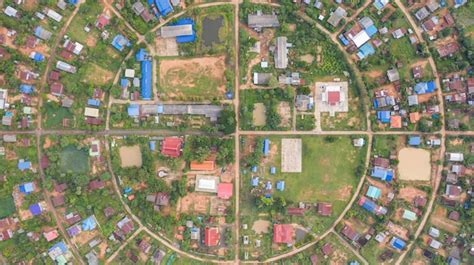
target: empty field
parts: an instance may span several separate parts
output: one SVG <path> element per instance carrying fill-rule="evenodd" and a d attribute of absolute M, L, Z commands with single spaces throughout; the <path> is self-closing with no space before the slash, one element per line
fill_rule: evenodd
<path fill-rule="evenodd" d="M 83 174 L 89 172 L 89 160 L 88 153 L 82 150 L 78 150 L 76 147 L 71 145 L 63 149 L 60 155 L 60 167 L 63 172 L 70 172 L 78 174 Z"/>
<path fill-rule="evenodd" d="M 140 147 L 139 145 L 136 145 L 132 146 L 126 146 L 120 147 L 119 152 L 121 160 L 121 166 L 122 168 L 131 167 L 141 167 L 142 165 L 142 156 L 141 152 Z"/>

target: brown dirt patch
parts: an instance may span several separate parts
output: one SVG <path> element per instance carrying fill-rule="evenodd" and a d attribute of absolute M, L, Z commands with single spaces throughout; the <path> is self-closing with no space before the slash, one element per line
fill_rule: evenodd
<path fill-rule="evenodd" d="M 384 74 L 384 72 L 379 70 L 371 70 L 373 71 L 366 72 L 363 74 L 371 78 L 378 78 Z"/>
<path fill-rule="evenodd" d="M 400 180 L 415 181 L 429 181 L 431 177 L 431 173 L 430 152 L 426 150 L 417 148 L 404 148 L 399 151 L 398 158 L 400 162 L 398 167 L 399 171 Z"/>
<path fill-rule="evenodd" d="M 180 199 L 178 203 L 178 212 L 189 213 L 194 213 L 207 214 L 209 209 L 210 201 L 211 196 L 198 194 L 195 193 L 191 193 Z"/>
<path fill-rule="evenodd" d="M 336 199 L 339 200 L 344 201 L 348 200 L 351 196 L 352 192 L 352 186 L 348 185 L 346 186 L 341 188 L 336 191 Z"/>
<path fill-rule="evenodd" d="M 427 193 L 414 187 L 408 186 L 409 187 L 404 187 L 399 190 L 398 198 L 402 199 L 410 203 L 412 203 L 415 197 L 420 196 L 427 198 Z"/>
<path fill-rule="evenodd" d="M 262 103 L 256 103 L 254 104 L 253 117 L 253 125 L 256 126 L 264 126 L 266 123 L 266 108 L 264 104 Z"/>
<path fill-rule="evenodd" d="M 409 238 L 409 230 L 401 226 L 391 222 L 390 221 L 387 225 L 387 228 L 390 233 L 399 237 L 403 239 L 404 240 L 408 240 Z"/>
<path fill-rule="evenodd" d="M 291 120 L 291 107 L 289 103 L 283 101 L 278 103 L 277 111 L 281 118 L 280 125 L 280 127 L 286 127 L 290 126 Z"/>
<path fill-rule="evenodd" d="M 133 146 L 123 146 L 119 148 L 119 152 L 121 160 L 121 166 L 122 168 L 129 167 L 141 167 L 142 163 L 142 157 L 140 147 L 139 145 L 135 145 Z"/>
<path fill-rule="evenodd" d="M 450 220 L 447 217 L 448 212 L 446 208 L 442 207 L 436 207 L 436 208 L 432 215 L 430 220 L 432 225 L 433 225 L 441 229 L 449 232 L 455 234 L 459 231 L 460 223 Z"/>
<path fill-rule="evenodd" d="M 26 0 L 24 4 L 24 9 L 29 11 L 33 10 L 37 7 L 38 3 L 38 0 Z"/>
<path fill-rule="evenodd" d="M 252 226 L 252 230 L 254 230 L 256 234 L 260 234 L 265 233 L 265 234 L 269 232 L 269 227 L 270 229 L 271 222 L 270 222 L 266 220 L 260 220 L 262 219 L 255 221 Z"/>
<path fill-rule="evenodd" d="M 43 147 L 43 149 L 48 149 L 52 144 L 52 142 L 49 137 L 46 137 L 45 140 Z"/>
<path fill-rule="evenodd" d="M 436 96 L 436 93 L 432 92 L 434 93 L 430 93 L 419 95 L 418 96 L 418 100 L 419 104 L 427 102 L 429 102 L 432 97 Z"/>
<path fill-rule="evenodd" d="M 86 45 L 89 47 L 95 47 L 97 43 L 97 39 L 93 36 L 89 35 L 86 40 Z"/>
<path fill-rule="evenodd" d="M 306 54 L 299 57 L 300 60 L 309 64 L 312 64 L 314 60 L 315 59 L 313 55 L 309 54 Z"/>
<path fill-rule="evenodd" d="M 394 84 L 391 83 L 378 88 L 377 91 L 385 91 L 385 93 L 396 98 L 399 98 L 399 94 L 395 88 Z"/>
<path fill-rule="evenodd" d="M 165 38 L 157 37 L 155 43 L 156 43 L 155 47 L 157 55 L 162 56 L 178 56 L 179 54 L 179 50 L 178 45 L 175 38 Z"/>
<path fill-rule="evenodd" d="M 463 139 L 459 138 L 455 138 L 455 139 L 449 141 L 449 144 L 453 146 L 458 146 L 463 144 L 464 143 Z"/>
<path fill-rule="evenodd" d="M 112 80 L 113 76 L 112 72 L 101 67 L 95 64 L 91 64 L 87 69 L 85 76 L 86 78 L 82 81 L 97 84 L 105 84 L 111 80 Z"/>
<path fill-rule="evenodd" d="M 97 236 L 98 234 L 97 230 L 93 231 L 84 231 L 75 237 L 74 237 L 73 241 L 78 245 L 81 246 L 87 243 Z"/>

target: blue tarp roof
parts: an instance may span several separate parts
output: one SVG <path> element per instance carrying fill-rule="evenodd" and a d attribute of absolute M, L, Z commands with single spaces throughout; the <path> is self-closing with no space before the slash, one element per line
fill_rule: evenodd
<path fill-rule="evenodd" d="M 419 146 L 421 143 L 421 137 L 419 136 L 411 136 L 409 139 L 409 145 L 414 146 Z"/>
<path fill-rule="evenodd" d="M 49 250 L 49 252 L 53 251 L 57 249 L 60 249 L 62 253 L 64 253 L 68 251 L 68 249 L 66 245 L 65 245 L 63 241 L 59 242 L 52 246 Z"/>
<path fill-rule="evenodd" d="M 123 88 L 125 88 L 129 86 L 129 80 L 125 78 L 122 78 L 120 82 L 120 86 Z"/>
<path fill-rule="evenodd" d="M 20 161 L 19 159 L 18 165 L 18 169 L 22 171 L 27 170 L 31 168 L 31 163 L 30 161 L 26 161 L 22 159 Z"/>
<path fill-rule="evenodd" d="M 436 87 L 436 86 L 434 81 L 430 81 L 428 82 L 421 82 L 416 84 L 414 88 L 416 93 L 417 94 L 433 93 Z"/>
<path fill-rule="evenodd" d="M 276 184 L 276 186 L 277 190 L 282 191 L 284 191 L 285 187 L 285 182 L 283 181 L 278 181 Z"/>
<path fill-rule="evenodd" d="M 44 61 L 44 57 L 41 53 L 35 52 L 32 54 L 34 55 L 30 55 L 30 59 L 31 57 L 34 61 L 39 62 Z"/>
<path fill-rule="evenodd" d="M 350 45 L 349 44 L 349 42 L 346 37 L 342 34 L 341 33 L 338 37 L 340 41 L 341 41 L 344 46 Z"/>
<path fill-rule="evenodd" d="M 369 37 L 371 37 L 377 33 L 378 31 L 378 29 L 374 26 L 376 25 L 372 25 L 370 26 L 366 29 L 365 30 Z"/>
<path fill-rule="evenodd" d="M 95 229 L 97 225 L 95 218 L 92 216 L 91 216 L 84 220 L 83 219 L 82 226 L 82 230 L 85 231 L 90 231 Z"/>
<path fill-rule="evenodd" d="M 276 168 L 275 167 L 271 167 L 270 170 L 270 174 L 272 174 L 272 175 L 276 173 Z"/>
<path fill-rule="evenodd" d="M 30 211 L 33 216 L 36 216 L 41 214 L 42 212 L 41 206 L 37 203 L 36 204 L 30 205 L 29 208 Z"/>
<path fill-rule="evenodd" d="M 393 176 L 393 174 L 392 170 L 379 167 L 375 167 L 372 169 L 371 176 L 371 177 L 378 178 L 382 180 L 388 181 L 388 182 L 392 180 Z"/>
<path fill-rule="evenodd" d="M 155 151 L 156 149 L 156 141 L 149 141 L 149 147 L 151 151 Z"/>
<path fill-rule="evenodd" d="M 195 23 L 194 22 L 191 18 L 184 18 L 180 19 L 172 24 L 175 25 L 192 25 L 193 30 L 191 35 L 177 36 L 176 39 L 177 43 L 183 43 L 194 42 L 196 38 L 196 36 L 194 28 Z"/>
<path fill-rule="evenodd" d="M 269 147 L 270 143 L 269 139 L 265 138 L 267 139 L 264 139 L 263 144 L 263 153 L 265 156 L 268 155 L 270 146 Z"/>
<path fill-rule="evenodd" d="M 164 16 L 165 16 L 173 11 L 173 9 L 169 1 L 170 0 L 155 0 L 155 4 L 157 7 L 160 13 Z"/>
<path fill-rule="evenodd" d="M 146 60 L 141 62 L 141 76 L 142 74 L 141 81 L 141 96 L 143 100 L 151 100 L 152 92 L 152 62 L 148 60 Z"/>
<path fill-rule="evenodd" d="M 378 111 L 377 114 L 378 121 L 379 120 L 383 123 L 389 123 L 390 121 L 390 111 Z"/>
<path fill-rule="evenodd" d="M 28 182 L 28 183 L 21 184 L 19 187 L 20 192 L 24 193 L 25 194 L 29 194 L 34 191 L 34 184 L 32 182 Z"/>
<path fill-rule="evenodd" d="M 135 104 L 131 104 L 130 106 L 129 104 L 127 111 L 129 116 L 134 117 L 140 116 L 139 115 L 139 105 Z"/>
<path fill-rule="evenodd" d="M 120 51 L 123 51 L 125 48 L 126 47 L 130 46 L 130 42 L 124 36 L 120 34 L 117 34 L 112 41 L 112 43 L 113 47 Z"/>
<path fill-rule="evenodd" d="M 400 238 L 394 237 L 393 237 L 391 241 L 391 246 L 396 249 L 401 250 L 405 247 L 406 243 L 402 240 Z"/>
<path fill-rule="evenodd" d="M 369 188 L 366 194 L 366 196 L 370 197 L 374 199 L 378 199 L 381 195 L 381 190 L 378 188 L 374 186 L 369 186 Z"/>
<path fill-rule="evenodd" d="M 34 87 L 35 86 L 26 84 L 22 84 L 21 83 L 20 88 L 21 93 L 28 94 L 29 94 L 33 93 L 34 89 Z"/>
<path fill-rule="evenodd" d="M 99 107 L 100 105 L 100 101 L 97 99 L 88 99 L 87 104 L 91 106 Z"/>
<path fill-rule="evenodd" d="M 145 60 L 148 56 L 147 51 L 146 53 L 145 49 L 141 48 L 136 54 L 135 57 L 136 61 L 139 61 L 140 62 Z"/>
<path fill-rule="evenodd" d="M 251 171 L 255 173 L 256 171 L 257 173 L 257 166 L 252 166 Z"/>
<path fill-rule="evenodd" d="M 68 0 L 69 3 L 75 5 L 77 4 L 79 0 Z"/>
<path fill-rule="evenodd" d="M 258 186 L 259 182 L 259 177 L 253 177 L 251 180 L 251 185 L 254 187 Z"/>

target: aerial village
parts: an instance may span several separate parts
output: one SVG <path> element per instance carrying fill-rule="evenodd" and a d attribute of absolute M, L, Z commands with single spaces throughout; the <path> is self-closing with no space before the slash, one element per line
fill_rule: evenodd
<path fill-rule="evenodd" d="M 0 250 L 0 264 L 281 264 L 472 264 L 474 253 L 472 217 L 474 162 L 474 2 L 466 0 L 258 0 L 228 1 L 166 0 L 0 0 Z"/>

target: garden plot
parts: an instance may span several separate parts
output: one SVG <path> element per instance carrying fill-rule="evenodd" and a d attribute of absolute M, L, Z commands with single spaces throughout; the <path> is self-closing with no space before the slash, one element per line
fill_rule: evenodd
<path fill-rule="evenodd" d="M 141 152 L 140 147 L 139 145 L 136 145 L 132 146 L 126 146 L 120 147 L 119 152 L 121 160 L 121 166 L 122 168 L 131 167 L 141 167 L 142 165 L 142 156 Z"/>
<path fill-rule="evenodd" d="M 414 148 L 404 148 L 400 150 L 398 157 L 399 161 L 399 174 L 401 180 L 414 181 L 429 181 L 431 173 L 430 152 L 422 149 Z"/>
<path fill-rule="evenodd" d="M 175 99 L 182 100 L 200 100 L 207 99 L 222 98 L 225 92 L 225 86 L 226 82 L 225 77 L 225 56 L 220 56 L 216 57 L 205 57 L 189 59 L 160 60 L 159 75 L 160 87 L 163 97 L 169 100 Z"/>

